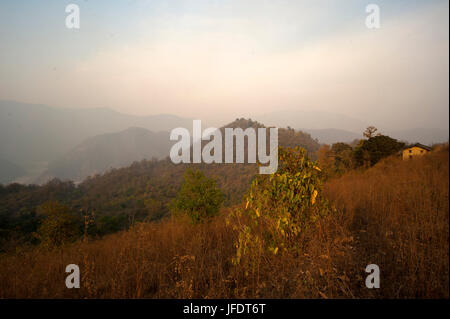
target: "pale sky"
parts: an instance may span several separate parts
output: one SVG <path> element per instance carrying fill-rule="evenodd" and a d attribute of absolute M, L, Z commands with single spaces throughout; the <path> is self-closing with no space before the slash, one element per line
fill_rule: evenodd
<path fill-rule="evenodd" d="M 142 115 L 165 113 L 200 119 L 214 123 L 230 121 L 237 117 L 268 113 L 280 110 L 316 110 L 343 114 L 366 121 L 381 122 L 387 127 L 411 128 L 420 127 L 449 128 L 449 33 L 448 1 L 391 0 L 387 1 L 327 0 L 292 1 L 280 0 L 197 0 L 60 1 L 15 0 L 0 2 L 0 99 L 75 108 L 108 107 L 123 113 Z M 65 28 L 65 6 L 70 3 L 79 4 L 81 28 L 77 30 Z M 378 4 L 381 11 L 381 29 L 367 29 L 365 6 L 370 3 Z"/>

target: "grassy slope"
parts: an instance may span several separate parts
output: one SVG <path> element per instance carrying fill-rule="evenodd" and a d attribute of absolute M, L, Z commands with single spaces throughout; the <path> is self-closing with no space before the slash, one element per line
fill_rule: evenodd
<path fill-rule="evenodd" d="M 252 268 L 232 266 L 231 259 L 235 253 L 234 243 L 237 235 L 225 221 L 227 210 L 209 224 L 194 226 L 183 222 L 167 219 L 157 223 L 143 223 L 128 231 L 112 235 L 90 243 L 78 243 L 58 251 L 48 252 L 33 250 L 0 257 L 0 297 L 69 298 L 89 297 L 110 298 L 204 298 L 255 297 L 282 298 L 337 297 L 394 297 L 449 297 L 449 266 L 448 149 L 403 163 L 400 159 L 389 159 L 364 172 L 354 172 L 326 183 L 324 193 L 336 207 L 336 211 L 303 235 L 304 251 L 299 255 L 275 256 L 271 254 L 260 256 Z M 364 267 L 371 263 L 379 264 L 381 272 L 381 289 L 371 290 L 364 287 L 365 276 Z M 81 289 L 66 289 L 65 284 L 65 266 L 71 263 L 79 264 L 81 271 Z"/>

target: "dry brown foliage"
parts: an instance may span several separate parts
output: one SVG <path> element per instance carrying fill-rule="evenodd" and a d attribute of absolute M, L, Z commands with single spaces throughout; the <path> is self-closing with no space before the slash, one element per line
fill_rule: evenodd
<path fill-rule="evenodd" d="M 0 298 L 406 298 L 449 298 L 449 269 L 448 148 L 423 157 L 405 162 L 394 158 L 385 160 L 365 172 L 352 172 L 326 183 L 324 195 L 336 206 L 331 215 L 318 221 L 315 226 L 302 234 L 303 250 L 300 254 L 274 254 L 267 252 L 258 257 L 257 266 L 249 270 L 244 265 L 233 266 L 232 259 L 235 255 L 237 234 L 226 220 L 229 211 L 225 210 L 209 223 L 194 225 L 180 219 L 167 219 L 157 223 L 142 223 L 127 231 L 108 236 L 101 240 L 77 243 L 67 247 L 46 251 L 36 248 L 0 256 Z M 365 285 L 365 267 L 372 263 L 379 265 L 381 272 L 381 289 L 367 289 Z M 65 285 L 65 267 L 69 264 L 78 264 L 81 271 L 81 289 L 67 289 Z"/>

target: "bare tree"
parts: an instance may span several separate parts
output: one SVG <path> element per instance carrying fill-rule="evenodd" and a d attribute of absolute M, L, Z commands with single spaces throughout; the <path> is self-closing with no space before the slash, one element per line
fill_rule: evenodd
<path fill-rule="evenodd" d="M 370 126 L 368 127 L 367 127 L 363 134 L 363 136 L 369 139 L 375 136 L 375 133 L 378 129 L 374 126 Z"/>

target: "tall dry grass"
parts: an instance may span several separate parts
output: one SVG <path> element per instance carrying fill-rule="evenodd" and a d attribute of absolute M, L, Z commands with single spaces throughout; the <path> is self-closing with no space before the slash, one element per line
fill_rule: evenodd
<path fill-rule="evenodd" d="M 261 256 L 259 273 L 234 265 L 231 261 L 236 252 L 235 243 L 237 235 L 225 221 L 226 211 L 210 223 L 195 226 L 183 221 L 172 219 L 155 224 L 143 223 L 126 232 L 109 236 L 103 239 L 89 243 L 79 243 L 72 246 L 50 252 L 36 249 L 2 257 L 0 261 L 0 298 L 239 298 L 256 297 L 260 298 L 319 297 L 324 295 L 332 286 L 320 272 L 334 271 L 325 255 L 332 249 L 333 242 L 326 236 L 316 239 L 316 243 L 300 258 L 268 255 Z M 81 289 L 67 289 L 65 285 L 65 267 L 69 264 L 76 264 L 80 266 L 81 274 Z M 338 289 L 340 283 L 336 283 L 334 289 Z"/>
<path fill-rule="evenodd" d="M 274 255 L 270 252 L 259 255 L 253 268 L 244 263 L 236 266 L 231 262 L 236 252 L 235 244 L 238 235 L 226 221 L 229 212 L 225 210 L 211 222 L 195 226 L 183 220 L 167 219 L 157 223 L 142 223 L 129 230 L 87 243 L 79 243 L 52 251 L 47 251 L 35 248 L 0 256 L 0 298 L 329 298 L 388 297 L 393 298 L 416 297 L 425 298 L 448 297 L 449 238 L 448 181 L 448 149 L 406 162 L 396 159 L 389 159 L 364 172 L 353 172 L 326 184 L 324 195 L 328 197 L 337 209 L 302 234 L 303 250 L 298 254 Z M 381 272 L 381 289 L 365 289 L 365 266 L 371 263 L 379 264 Z M 67 289 L 65 285 L 65 267 L 69 264 L 78 264 L 81 271 L 81 289 Z"/>
<path fill-rule="evenodd" d="M 354 276 L 369 264 L 374 263 L 380 267 L 382 289 L 369 290 L 362 286 L 355 286 L 355 294 L 362 297 L 415 298 L 449 298 L 449 292 L 449 188 L 448 151 L 448 147 L 420 158 L 415 158 L 406 162 L 396 158 L 387 159 L 363 173 L 353 172 L 343 177 L 329 182 L 326 186 L 326 195 L 345 216 L 343 227 L 355 234 L 355 245 L 351 259 Z"/>

